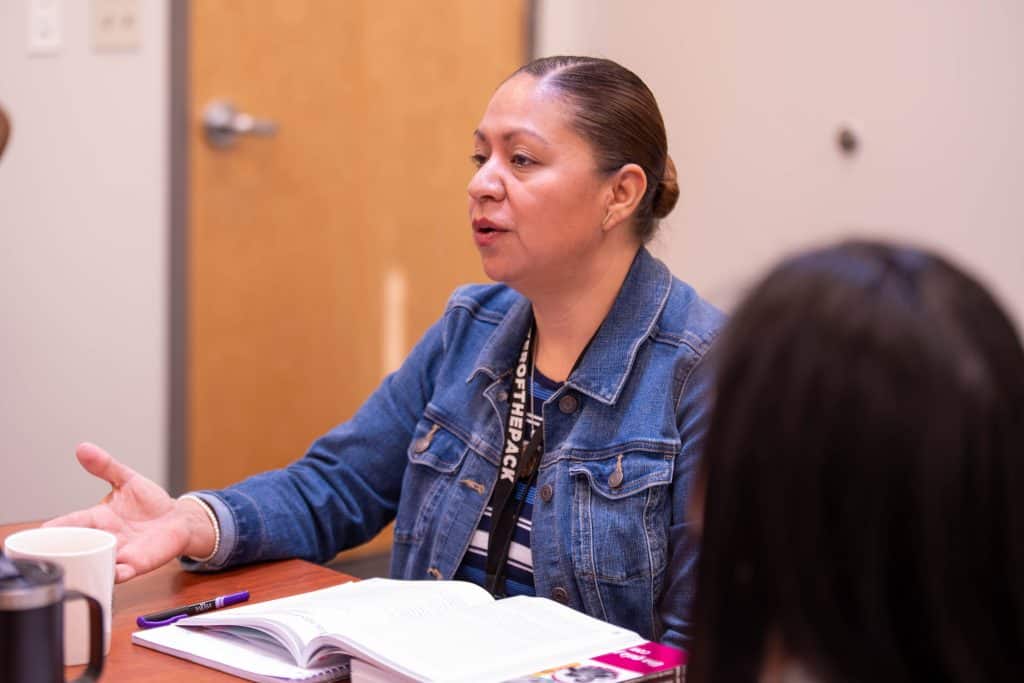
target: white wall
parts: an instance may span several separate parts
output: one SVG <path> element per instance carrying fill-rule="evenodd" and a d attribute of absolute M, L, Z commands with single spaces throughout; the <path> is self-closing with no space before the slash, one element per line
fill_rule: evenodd
<path fill-rule="evenodd" d="M 671 153 L 680 171 L 681 198 L 654 248 L 676 272 L 721 306 L 733 303 L 751 277 L 788 250 L 855 232 L 912 241 L 935 247 L 968 266 L 998 292 L 1017 322 L 1024 321 L 1024 92 L 1024 3 L 1014 0 L 959 1 L 867 0 L 855 4 L 815 0 L 783 0 L 776 2 L 646 0 L 640 4 L 606 0 L 541 0 L 538 9 L 538 54 L 581 53 L 610 57 L 627 65 L 644 78 L 659 100 L 667 125 Z M 852 160 L 838 154 L 833 135 L 843 122 L 853 122 L 864 143 Z"/>
<path fill-rule="evenodd" d="M 135 52 L 99 54 L 92 50 L 89 1 L 60 0 L 63 46 L 52 57 L 27 54 L 28 0 L 0 0 L 0 100 L 13 120 L 12 138 L 0 163 L 0 477 L 0 523 L 43 518 L 93 503 L 108 489 L 81 472 L 73 456 L 76 443 L 86 439 L 102 444 L 142 473 L 166 483 L 168 207 L 168 6 L 165 0 L 141 0 L 141 48 Z"/>

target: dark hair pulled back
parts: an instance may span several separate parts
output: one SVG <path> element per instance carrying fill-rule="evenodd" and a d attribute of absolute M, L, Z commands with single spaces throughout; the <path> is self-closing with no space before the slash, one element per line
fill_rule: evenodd
<path fill-rule="evenodd" d="M 668 215 L 676 204 L 679 193 L 675 166 L 668 154 L 664 122 L 653 94 L 636 74 L 611 60 L 577 56 L 553 56 L 534 60 L 517 70 L 513 76 L 523 73 L 532 75 L 561 92 L 575 108 L 574 127 L 581 136 L 591 144 L 601 170 L 610 174 L 628 163 L 635 163 L 644 170 L 648 187 L 635 212 L 635 229 L 642 242 L 648 242 L 655 233 L 658 219 Z"/>

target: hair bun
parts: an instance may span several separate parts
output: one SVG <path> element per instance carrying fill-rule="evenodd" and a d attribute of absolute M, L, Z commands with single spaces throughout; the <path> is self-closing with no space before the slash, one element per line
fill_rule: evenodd
<path fill-rule="evenodd" d="M 654 218 L 662 218 L 668 215 L 676 205 L 679 195 L 679 190 L 677 179 L 676 168 L 671 156 L 667 155 L 663 176 L 656 189 L 653 197 L 652 210 Z"/>

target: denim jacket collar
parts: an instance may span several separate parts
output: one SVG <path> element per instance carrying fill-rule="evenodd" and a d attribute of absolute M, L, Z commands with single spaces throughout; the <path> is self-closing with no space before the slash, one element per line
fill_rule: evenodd
<path fill-rule="evenodd" d="M 565 384 L 590 397 L 606 404 L 615 404 L 631 372 L 640 344 L 650 336 L 663 310 L 670 292 L 672 279 L 667 268 L 642 246 L 636 255 L 613 305 L 587 350 L 580 364 L 567 379 Z M 512 306 L 480 351 L 473 371 L 467 382 L 480 371 L 496 379 L 511 371 L 532 318 L 530 301 L 523 297 Z"/>

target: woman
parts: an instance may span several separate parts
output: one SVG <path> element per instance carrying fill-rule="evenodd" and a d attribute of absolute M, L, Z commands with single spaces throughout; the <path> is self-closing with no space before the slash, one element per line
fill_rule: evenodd
<path fill-rule="evenodd" d="M 608 60 L 559 56 L 529 63 L 496 90 L 473 137 L 475 173 L 468 187 L 471 230 L 488 276 L 504 284 L 461 288 L 400 369 L 386 379 L 353 418 L 317 440 L 305 457 L 283 470 L 259 475 L 226 489 L 175 500 L 92 445 L 78 449 L 82 466 L 113 484 L 113 492 L 100 506 L 53 521 L 96 525 L 119 532 L 117 579 L 124 580 L 185 554 L 187 567 L 202 569 L 294 556 L 320 561 L 368 539 L 395 518 L 392 576 L 419 579 L 463 578 L 483 584 L 496 594 L 535 593 L 679 646 L 686 636 L 694 555 L 668 540 L 683 537 L 686 494 L 705 426 L 707 380 L 700 363 L 723 317 L 642 247 L 679 195 L 662 120 L 653 96 L 637 76 Z"/>
<path fill-rule="evenodd" d="M 688 681 L 1017 681 L 1022 679 L 1024 643 L 1024 351 L 1010 321 L 983 287 L 945 260 L 923 251 L 869 243 L 850 243 L 792 258 L 770 274 L 738 309 L 716 351 L 716 396 L 701 472 L 705 506 L 693 501 L 702 528 L 694 643 Z"/>

